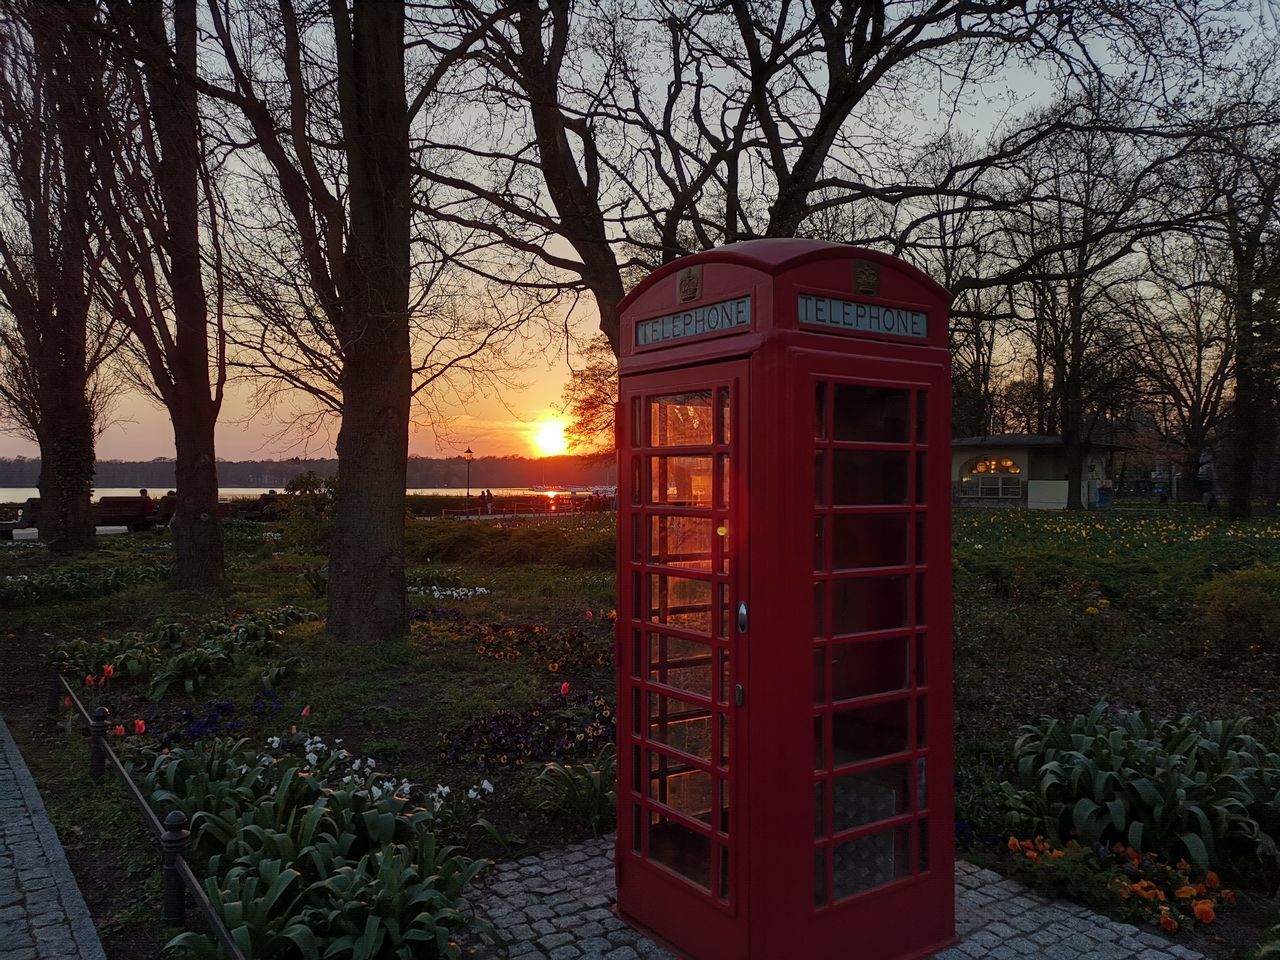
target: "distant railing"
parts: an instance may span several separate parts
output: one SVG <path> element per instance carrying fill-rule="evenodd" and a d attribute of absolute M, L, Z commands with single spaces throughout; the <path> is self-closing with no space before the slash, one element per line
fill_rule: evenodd
<path fill-rule="evenodd" d="M 439 515 L 443 518 L 466 518 L 473 517 L 525 515 L 554 515 L 596 512 L 606 512 L 615 508 L 612 498 L 595 498 L 562 496 L 537 496 L 516 500 L 505 500 L 495 504 L 492 512 L 482 505 L 476 505 L 463 509 L 443 509 Z"/>
<path fill-rule="evenodd" d="M 246 960 L 207 896 L 203 886 L 185 859 L 185 850 L 189 835 L 186 816 L 179 810 L 170 811 L 162 824 L 129 773 L 107 741 L 109 710 L 102 705 L 87 710 L 67 681 L 65 653 L 54 657 L 54 675 L 50 685 L 49 712 L 56 715 L 66 697 L 87 723 L 90 735 L 89 776 L 95 784 L 101 784 L 109 765 L 142 815 L 144 822 L 156 838 L 161 856 L 163 888 L 162 918 L 166 924 L 176 927 L 186 927 L 186 893 L 190 895 L 227 960 Z"/>

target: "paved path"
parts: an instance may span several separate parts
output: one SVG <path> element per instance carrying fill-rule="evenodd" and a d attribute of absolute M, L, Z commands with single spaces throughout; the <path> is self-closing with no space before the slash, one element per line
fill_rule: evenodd
<path fill-rule="evenodd" d="M 0 718 L 0 960 L 106 960 L 90 916 L 37 789 L 4 722 Z"/>
<path fill-rule="evenodd" d="M 490 919 L 509 942 L 511 960 L 626 960 L 671 958 L 667 952 L 617 919 L 611 910 L 614 899 L 613 837 L 606 838 L 497 865 L 488 886 L 475 898 L 475 906 Z M 936 960 L 1001 960 L 1022 957 L 1071 960 L 1204 960 L 1201 954 L 1128 924 L 1118 923 L 1070 902 L 1046 900 L 1021 884 L 963 862 L 957 865 L 957 945 L 934 956 Z"/>

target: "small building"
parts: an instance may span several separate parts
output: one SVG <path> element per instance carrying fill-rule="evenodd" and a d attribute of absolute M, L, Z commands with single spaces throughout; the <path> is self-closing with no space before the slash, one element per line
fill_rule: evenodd
<path fill-rule="evenodd" d="M 1038 509 L 1065 509 L 1068 495 L 1068 469 L 1063 440 L 1055 435 L 1005 434 L 953 439 L 951 475 L 954 503 L 958 506 L 1005 506 Z M 1086 452 L 1081 490 L 1081 503 L 1091 507 L 1099 506 L 1101 490 L 1101 506 L 1108 506 L 1110 481 L 1107 475 L 1108 452 L 1117 448 L 1112 444 L 1092 443 Z"/>

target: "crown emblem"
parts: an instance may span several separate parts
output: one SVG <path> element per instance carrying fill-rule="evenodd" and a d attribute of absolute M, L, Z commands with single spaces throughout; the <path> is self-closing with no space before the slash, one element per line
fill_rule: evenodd
<path fill-rule="evenodd" d="M 859 294 L 875 296 L 879 294 L 880 284 L 880 266 L 873 262 L 860 259 L 853 259 L 854 284 L 855 292 Z"/>
<path fill-rule="evenodd" d="M 679 272 L 677 278 L 678 300 L 682 303 L 697 299 L 701 295 L 702 267 L 698 265 L 685 268 Z"/>

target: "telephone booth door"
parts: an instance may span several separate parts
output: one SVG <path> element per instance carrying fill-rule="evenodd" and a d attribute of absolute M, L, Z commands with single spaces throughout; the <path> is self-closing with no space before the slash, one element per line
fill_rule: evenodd
<path fill-rule="evenodd" d="M 747 622 L 737 611 L 745 593 L 747 361 L 729 361 L 689 369 L 623 377 L 620 398 L 620 445 L 631 452 L 620 473 L 618 672 L 619 676 L 619 774 L 620 810 L 617 849 L 620 912 L 644 927 L 663 929 L 694 956 L 747 955 L 744 860 L 747 708 L 742 692 L 746 676 Z"/>
<path fill-rule="evenodd" d="M 798 505 L 783 522 L 813 532 L 810 556 L 770 572 L 756 567 L 756 635 L 786 637 L 784 644 L 757 643 L 752 668 L 779 687 L 775 723 L 762 724 L 752 754 L 778 757 L 776 782 L 758 785 L 777 797 L 777 816 L 767 833 L 757 821 L 752 868 L 806 880 L 778 893 L 788 901 L 784 914 L 807 919 L 781 929 L 765 915 L 754 916 L 751 956 L 842 957 L 852 930 L 858 930 L 858 956 L 919 956 L 946 945 L 952 930 L 950 617 L 948 584 L 950 527 L 947 465 L 933 458 L 949 458 L 949 396 L 946 367 L 891 358 L 796 350 L 785 381 L 793 415 L 791 457 L 807 459 L 812 468 L 779 472 L 776 501 Z M 762 573 L 792 602 L 764 613 Z M 912 923 L 875 921 L 912 916 Z"/>

